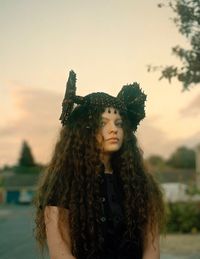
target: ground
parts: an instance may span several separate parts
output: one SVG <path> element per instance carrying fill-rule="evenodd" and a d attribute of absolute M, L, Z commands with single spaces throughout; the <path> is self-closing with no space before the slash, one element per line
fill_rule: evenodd
<path fill-rule="evenodd" d="M 162 253 L 166 253 L 178 255 L 189 255 L 193 253 L 199 254 L 199 259 L 200 257 L 200 234 L 169 234 L 165 236 L 167 237 L 162 236 L 161 239 L 161 251 Z"/>
<path fill-rule="evenodd" d="M 34 217 L 33 208 L 29 206 L 21 205 L 0 205 L 0 227 L 1 231 L 0 240 L 0 258 L 5 259 L 40 259 L 35 243 L 33 235 L 34 221 Z M 188 234 L 190 235 L 174 234 L 166 235 L 166 237 L 161 236 L 161 259 L 200 259 L 200 233 L 198 234 Z M 50 259 L 47 255 L 44 259 Z"/>

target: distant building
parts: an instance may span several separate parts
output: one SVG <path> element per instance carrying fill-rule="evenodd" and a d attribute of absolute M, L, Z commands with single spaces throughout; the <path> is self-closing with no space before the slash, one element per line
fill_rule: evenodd
<path fill-rule="evenodd" d="M 161 184 L 162 185 L 166 200 L 169 201 L 173 202 L 180 201 L 190 201 L 188 200 L 196 201 L 200 201 L 200 195 L 198 194 L 192 195 L 188 193 L 188 189 L 189 191 L 192 187 L 194 188 L 198 188 L 200 191 L 200 146 L 199 144 L 196 148 L 196 168 L 194 169 L 187 169 L 167 168 L 159 169 L 151 167 L 150 166 L 150 171 Z"/>
<path fill-rule="evenodd" d="M 0 189 L 0 203 L 15 204 L 27 204 L 31 202 L 32 202 L 36 188 L 39 175 L 38 173 L 33 174 L 25 173 L 16 173 L 12 171 L 8 171 L 10 172 L 5 172 L 1 173 L 1 178 L 3 178 L 2 182 L 2 186 Z"/>
<path fill-rule="evenodd" d="M 162 185 L 165 195 L 166 200 L 171 202 L 182 201 L 186 201 L 188 198 L 186 192 L 187 194 L 187 188 L 188 188 L 186 184 L 180 183 L 163 183 Z"/>

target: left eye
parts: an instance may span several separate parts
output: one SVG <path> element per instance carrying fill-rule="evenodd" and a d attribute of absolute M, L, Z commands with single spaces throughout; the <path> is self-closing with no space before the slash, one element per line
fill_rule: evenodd
<path fill-rule="evenodd" d="M 122 127 L 122 122 L 116 122 L 116 126 L 121 127 Z"/>
<path fill-rule="evenodd" d="M 100 126 L 103 127 L 107 124 L 103 121 L 101 121 Z"/>

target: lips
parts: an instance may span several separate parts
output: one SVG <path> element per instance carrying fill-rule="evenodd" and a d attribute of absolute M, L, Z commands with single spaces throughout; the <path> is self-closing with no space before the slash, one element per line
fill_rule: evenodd
<path fill-rule="evenodd" d="M 120 140 L 117 138 L 110 138 L 106 140 L 109 141 L 118 142 Z"/>

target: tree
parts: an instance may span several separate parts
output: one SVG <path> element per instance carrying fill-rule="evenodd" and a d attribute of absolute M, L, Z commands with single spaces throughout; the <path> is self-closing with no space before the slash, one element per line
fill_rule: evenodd
<path fill-rule="evenodd" d="M 35 164 L 34 159 L 32 154 L 31 149 L 26 141 L 24 141 L 22 145 L 22 148 L 20 156 L 18 165 L 21 166 L 27 167 L 28 165 L 28 167 L 35 166 Z"/>
<path fill-rule="evenodd" d="M 195 151 L 186 147 L 182 146 L 183 147 L 179 147 L 170 157 L 167 161 L 167 164 L 176 168 L 195 168 Z"/>
<path fill-rule="evenodd" d="M 164 78 L 169 80 L 170 83 L 172 78 L 177 78 L 183 85 L 183 90 L 189 89 L 192 85 L 200 83 L 200 0 L 167 0 L 165 4 L 160 3 L 158 6 L 159 7 L 167 6 L 172 9 L 176 16 L 172 19 L 181 34 L 186 37 L 190 45 L 190 49 L 185 49 L 179 46 L 179 45 L 172 47 L 172 53 L 180 59 L 182 64 L 181 67 L 178 67 L 173 65 L 162 67 L 164 66 L 148 66 L 148 71 L 161 70 L 161 75 L 159 79 L 160 80 Z"/>
<path fill-rule="evenodd" d="M 165 165 L 165 161 L 164 161 L 163 157 L 162 157 L 159 155 L 152 155 L 147 158 L 149 159 L 147 159 L 150 164 L 151 165 L 157 167 L 163 167 Z"/>

